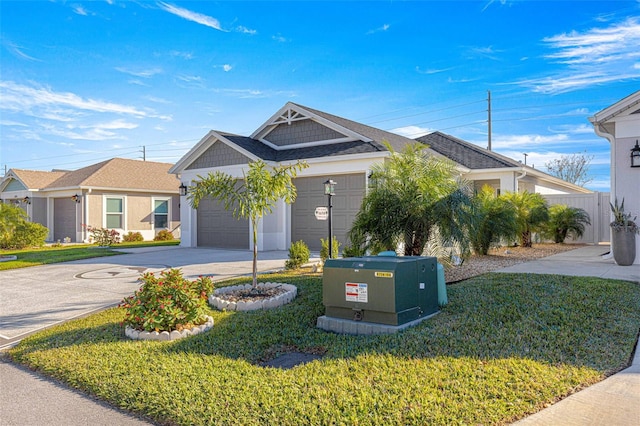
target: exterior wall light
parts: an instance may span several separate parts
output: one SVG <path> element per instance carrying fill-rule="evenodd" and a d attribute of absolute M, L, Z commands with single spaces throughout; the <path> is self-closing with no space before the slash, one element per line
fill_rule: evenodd
<path fill-rule="evenodd" d="M 630 156 L 631 162 L 631 167 L 640 167 L 640 147 L 637 139 L 635 145 L 631 150 Z"/>
<path fill-rule="evenodd" d="M 328 243 L 329 259 L 333 258 L 333 240 L 332 217 L 332 196 L 336 195 L 334 193 L 336 182 L 331 179 L 328 179 L 324 184 L 325 195 L 327 195 L 328 199 L 328 235 L 329 233 Z"/>
<path fill-rule="evenodd" d="M 183 183 L 181 183 L 181 185 L 179 187 L 179 192 L 180 196 L 186 196 L 187 194 L 187 190 L 188 190 L 187 186 Z"/>
<path fill-rule="evenodd" d="M 31 202 L 30 197 L 27 196 L 22 199 L 23 204 L 24 203 L 27 204 L 31 204 Z"/>
<path fill-rule="evenodd" d="M 81 202 L 81 198 L 80 196 L 76 194 L 77 195 L 73 195 L 71 198 L 74 202 L 79 203 Z"/>

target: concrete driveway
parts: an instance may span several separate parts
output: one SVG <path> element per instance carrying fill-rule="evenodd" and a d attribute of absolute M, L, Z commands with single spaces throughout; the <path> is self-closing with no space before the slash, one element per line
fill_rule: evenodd
<path fill-rule="evenodd" d="M 0 271 L 0 349 L 16 342 L 35 331 L 118 304 L 126 296 L 131 294 L 141 286 L 137 278 L 144 272 L 159 272 L 168 268 L 181 268 L 185 278 L 193 279 L 201 275 L 210 275 L 215 282 L 237 276 L 250 275 L 252 270 L 252 252 L 244 250 L 222 250 L 165 246 L 161 247 L 119 250 L 128 254 L 4 271 Z M 264 272 L 282 269 L 288 256 L 288 251 L 272 251 L 258 253 L 258 271 Z"/>

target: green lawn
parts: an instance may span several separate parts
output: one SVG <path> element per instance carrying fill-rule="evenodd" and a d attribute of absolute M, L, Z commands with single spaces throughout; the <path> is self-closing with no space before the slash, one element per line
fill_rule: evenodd
<path fill-rule="evenodd" d="M 378 336 L 352 336 L 331 334 L 315 328 L 316 318 L 323 313 L 320 277 L 316 276 L 285 274 L 267 277 L 271 281 L 288 282 L 299 286 L 299 296 L 290 305 L 274 310 L 250 312 L 211 312 L 216 324 L 210 332 L 173 342 L 128 341 L 123 335 L 121 310 L 113 309 L 52 328 L 27 338 L 8 352 L 12 358 L 122 408 L 136 412 L 164 424 L 268 424 L 289 425 L 312 424 L 504 424 L 525 416 L 628 365 L 640 324 L 640 286 L 629 282 L 578 277 L 513 274 L 487 274 L 448 287 L 449 303 L 437 316 L 399 334 Z M 292 348 L 300 351 L 325 354 L 322 359 L 287 370 L 259 366 L 262 362 Z M 245 279 L 225 283 L 249 282 Z"/>
<path fill-rule="evenodd" d="M 120 248 L 127 248 L 170 245 L 179 245 L 179 240 L 172 241 L 152 241 L 129 243 L 119 243 L 110 248 L 101 248 L 95 245 L 84 244 L 78 245 L 47 246 L 40 248 L 34 248 L 19 250 L 2 250 L 0 254 L 5 255 L 13 255 L 17 256 L 17 260 L 0 262 L 0 270 L 14 269 L 47 264 L 98 257 L 117 255 L 123 253 L 116 251 Z"/>

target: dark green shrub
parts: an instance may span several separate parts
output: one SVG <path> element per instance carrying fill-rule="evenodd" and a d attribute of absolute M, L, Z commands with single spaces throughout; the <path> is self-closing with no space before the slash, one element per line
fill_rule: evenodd
<path fill-rule="evenodd" d="M 590 218 L 587 212 L 583 209 L 560 204 L 549 207 L 549 219 L 542 227 L 542 233 L 545 238 L 553 239 L 554 243 L 562 243 L 569 235 L 574 240 L 580 238 L 584 233 L 585 229 L 585 225 L 590 225 Z"/>
<path fill-rule="evenodd" d="M 144 238 L 140 232 L 134 232 L 130 231 L 125 235 L 123 237 L 123 242 L 139 242 L 144 241 Z"/>
<path fill-rule="evenodd" d="M 504 198 L 496 196 L 492 187 L 486 185 L 473 197 L 474 209 L 474 219 L 470 225 L 469 236 L 472 249 L 476 254 L 487 255 L 490 248 L 500 244 L 501 240 L 515 240 L 517 233 L 517 227 L 515 210 L 511 206 Z"/>
<path fill-rule="evenodd" d="M 328 239 L 321 239 L 321 248 L 320 255 L 322 263 L 323 264 L 329 256 L 329 252 Z M 339 253 L 340 244 L 335 236 L 333 236 L 332 241 L 332 250 L 333 258 L 337 258 Z"/>
<path fill-rule="evenodd" d="M 289 259 L 285 263 L 285 269 L 295 269 L 299 268 L 304 264 L 308 262 L 310 257 L 310 252 L 308 247 L 304 241 L 301 240 L 296 242 L 292 243 L 289 249 Z"/>
<path fill-rule="evenodd" d="M 126 310 L 124 324 L 138 330 L 153 331 L 168 331 L 179 330 L 206 323 L 207 302 L 208 294 L 212 292 L 214 287 L 212 280 L 208 277 L 201 277 L 194 281 L 185 280 L 180 269 L 163 270 L 158 278 L 152 273 L 144 273 L 140 279 L 143 283 L 140 289 L 131 296 L 124 299 L 119 306 Z"/>
<path fill-rule="evenodd" d="M 49 232 L 48 228 L 38 223 L 23 221 L 16 225 L 10 237 L 3 242 L 2 248 L 9 249 L 23 249 L 29 247 L 41 247 L 45 244 L 45 240 Z"/>
<path fill-rule="evenodd" d="M 170 231 L 166 230 L 162 230 L 158 232 L 154 238 L 154 241 L 170 241 L 174 239 L 173 235 Z"/>

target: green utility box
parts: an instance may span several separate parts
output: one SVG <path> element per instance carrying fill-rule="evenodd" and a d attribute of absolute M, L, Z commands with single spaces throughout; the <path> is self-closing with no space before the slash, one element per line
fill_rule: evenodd
<path fill-rule="evenodd" d="M 325 316 L 329 317 L 389 325 L 401 325 L 432 314 L 438 311 L 437 261 L 436 257 L 423 257 L 413 256 L 401 257 L 368 256 L 364 257 L 337 259 L 327 259 L 324 266 L 323 279 L 323 303 L 325 307 Z"/>

